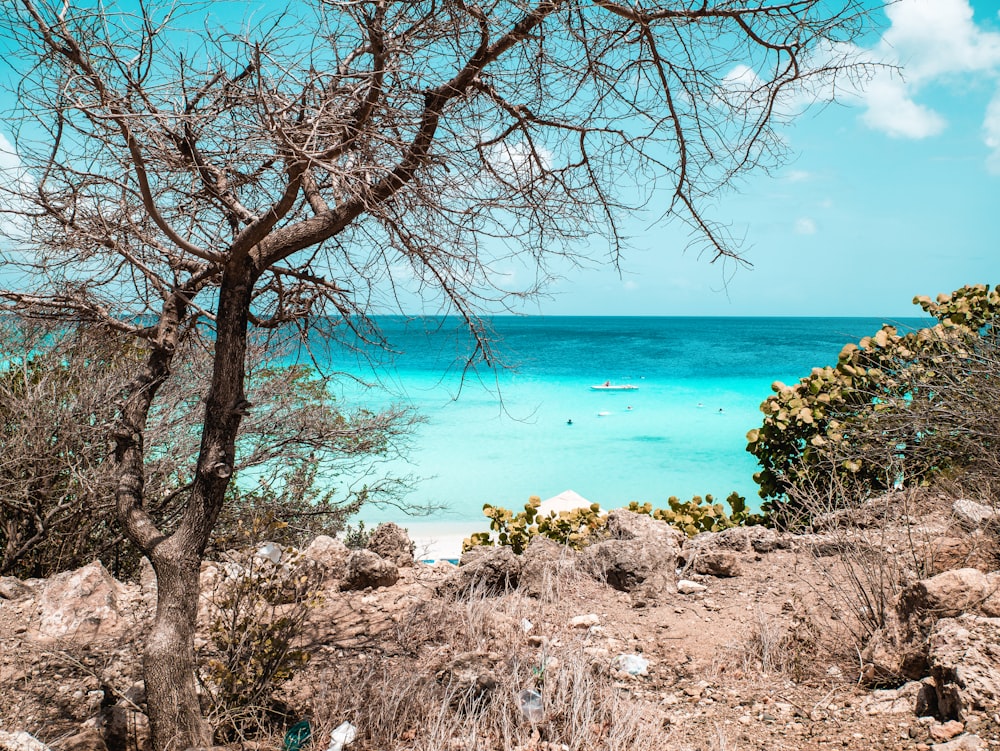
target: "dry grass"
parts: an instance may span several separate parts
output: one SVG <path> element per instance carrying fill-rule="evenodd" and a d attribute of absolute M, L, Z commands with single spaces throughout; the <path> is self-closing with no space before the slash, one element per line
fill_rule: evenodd
<path fill-rule="evenodd" d="M 478 594 L 455 601 L 421 603 L 403 619 L 397 637 L 408 645 L 401 659 L 372 655 L 356 660 L 350 672 L 331 670 L 323 679 L 314 717 L 322 741 L 328 738 L 331 730 L 346 719 L 358 728 L 355 751 L 483 751 L 618 751 L 663 748 L 664 731 L 650 732 L 651 712 L 616 683 L 605 662 L 596 662 L 585 653 L 579 636 L 566 632 L 541 645 L 530 644 L 521 620 L 538 617 L 539 602 L 512 593 L 491 598 Z M 533 717 L 524 716 L 522 693 L 536 690 L 541 700 L 541 710 Z"/>

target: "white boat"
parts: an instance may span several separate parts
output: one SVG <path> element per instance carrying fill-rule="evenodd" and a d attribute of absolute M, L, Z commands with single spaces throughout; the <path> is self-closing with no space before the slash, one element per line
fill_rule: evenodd
<path fill-rule="evenodd" d="M 636 390 L 640 387 L 632 384 L 612 384 L 608 381 L 603 384 L 595 385 L 590 386 L 592 390 L 601 390 L 624 391 Z"/>

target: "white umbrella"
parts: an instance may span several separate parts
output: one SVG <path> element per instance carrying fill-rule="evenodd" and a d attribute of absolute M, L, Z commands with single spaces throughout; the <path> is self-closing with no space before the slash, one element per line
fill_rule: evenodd
<path fill-rule="evenodd" d="M 557 514 L 564 511 L 571 511 L 582 508 L 590 508 L 591 502 L 572 490 L 566 490 L 553 497 L 542 501 L 538 509 L 539 516 L 548 516 L 551 511 Z"/>

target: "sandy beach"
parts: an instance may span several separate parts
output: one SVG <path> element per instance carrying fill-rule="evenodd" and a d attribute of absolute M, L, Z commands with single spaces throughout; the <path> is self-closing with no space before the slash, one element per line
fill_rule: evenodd
<path fill-rule="evenodd" d="M 463 540 L 473 533 L 488 530 L 489 520 L 484 518 L 480 521 L 463 521 L 459 522 L 439 521 L 404 521 L 399 523 L 408 530 L 411 539 L 415 545 L 415 559 L 425 561 L 456 560 L 460 557 Z"/>

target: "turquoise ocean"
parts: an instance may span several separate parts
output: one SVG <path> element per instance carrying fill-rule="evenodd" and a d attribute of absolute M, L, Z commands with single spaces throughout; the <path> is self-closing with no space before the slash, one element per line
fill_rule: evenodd
<path fill-rule="evenodd" d="M 755 460 L 745 450 L 747 431 L 761 424 L 760 406 L 774 381 L 794 383 L 814 367 L 835 363 L 842 345 L 875 333 L 884 322 L 905 329 L 928 324 L 924 318 L 556 317 L 495 317 L 493 347 L 511 369 L 462 370 L 469 346 L 456 319 L 381 318 L 378 323 L 395 354 L 372 365 L 347 349 L 331 348 L 317 354 L 331 370 L 354 374 L 369 384 L 376 379 L 386 390 L 371 388 L 349 378 L 339 378 L 336 397 L 346 406 L 378 408 L 392 402 L 412 404 L 427 421 L 418 426 L 406 457 L 380 469 L 419 478 L 406 502 L 441 506 L 431 519 L 442 523 L 481 520 L 483 503 L 520 508 L 532 494 L 547 498 L 569 489 L 608 509 L 636 501 L 664 505 L 671 494 L 683 498 L 711 493 L 720 501 L 735 489 L 756 507 Z M 367 508 L 361 515 L 367 522 L 399 518 L 399 510 Z M 633 391 L 595 391 L 590 386 L 607 382 L 639 386 Z"/>

